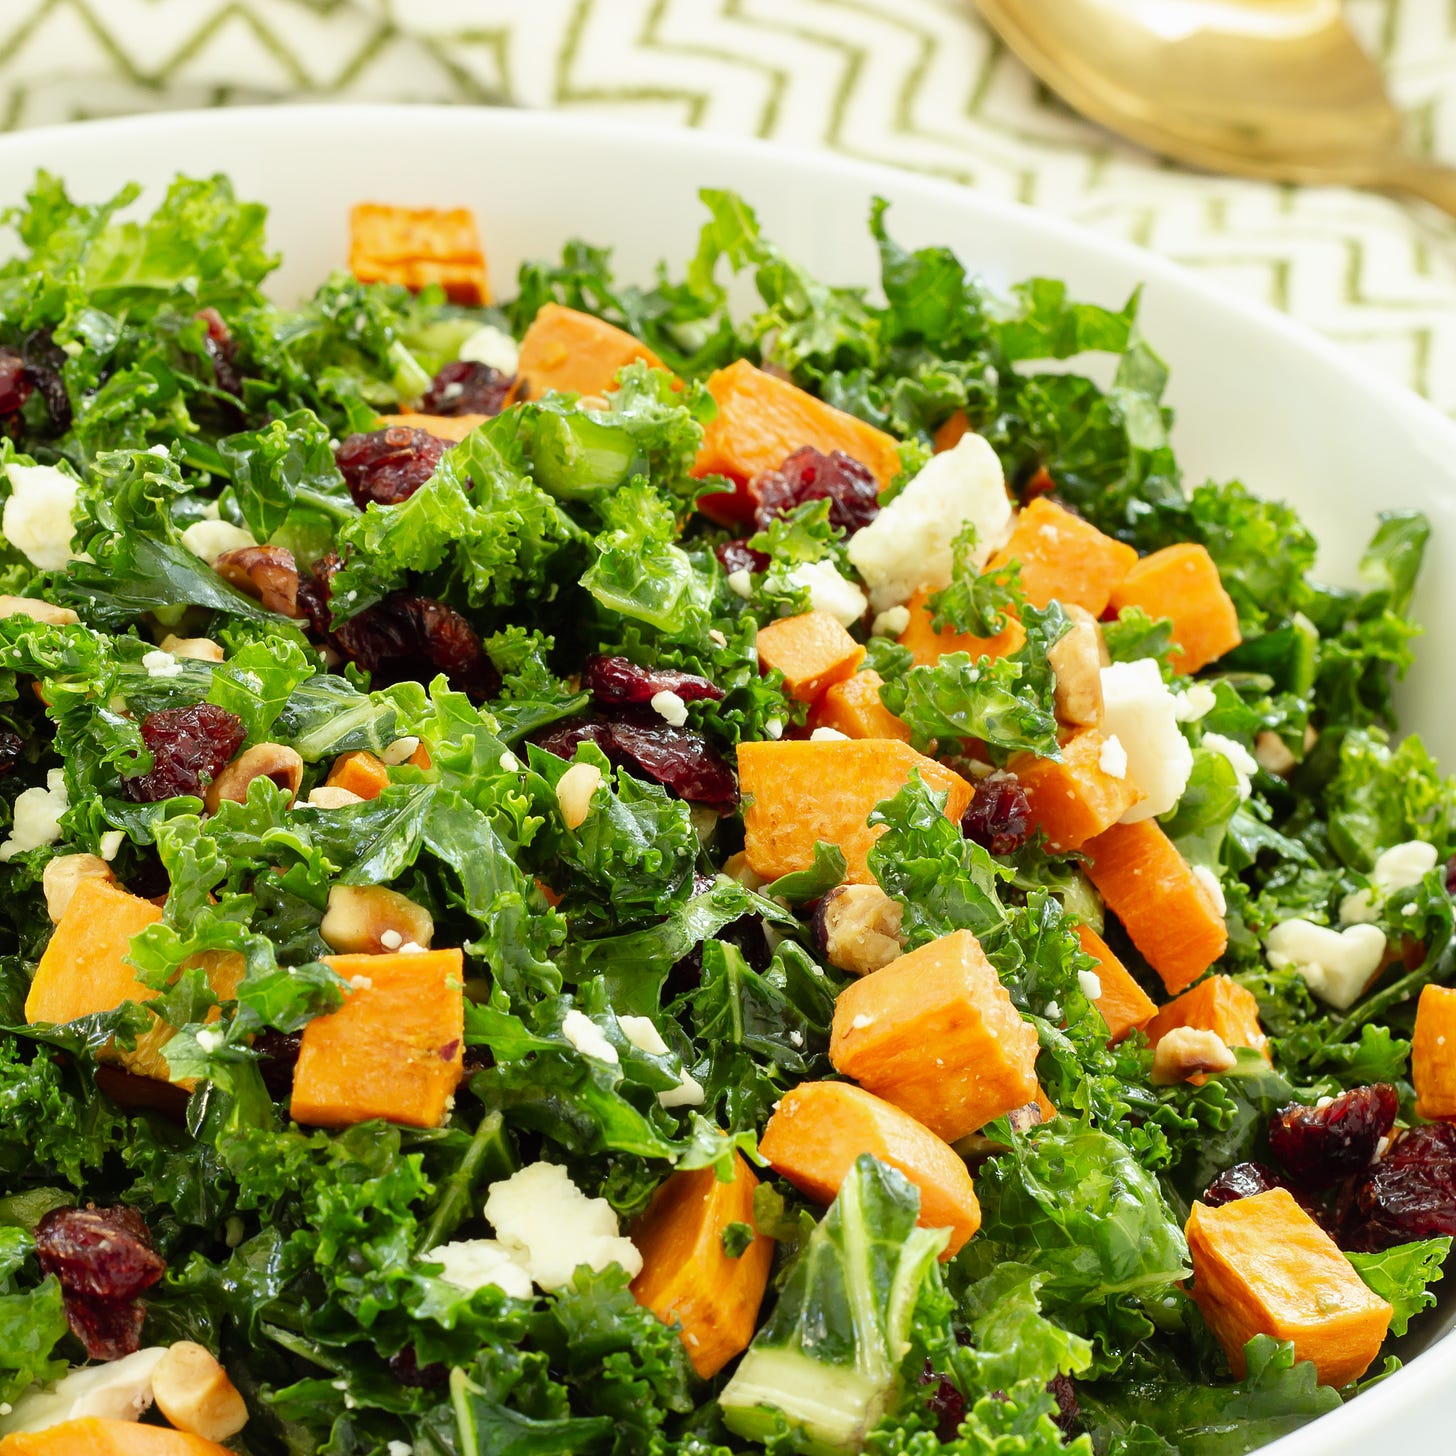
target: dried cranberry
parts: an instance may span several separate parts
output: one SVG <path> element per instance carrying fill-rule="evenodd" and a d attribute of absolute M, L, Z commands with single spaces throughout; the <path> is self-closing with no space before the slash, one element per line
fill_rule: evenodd
<path fill-rule="evenodd" d="M 533 741 L 543 750 L 563 759 L 572 760 L 578 746 L 584 742 L 591 742 L 610 758 L 614 758 L 616 753 L 609 724 L 585 719 L 568 719 L 557 723 L 536 736 Z"/>
<path fill-rule="evenodd" d="M 294 1071 L 301 1048 L 301 1033 L 285 1033 L 272 1029 L 265 1029 L 254 1036 L 251 1047 L 258 1059 L 259 1072 L 270 1097 L 275 1101 L 285 1101 L 291 1096 Z"/>
<path fill-rule="evenodd" d="M 1065 1439 L 1072 1439 L 1081 1423 L 1081 1414 L 1075 1386 L 1071 1378 L 1067 1374 L 1059 1373 L 1048 1384 L 1047 1388 L 1056 1400 L 1058 1412 L 1052 1419 L 1062 1432 Z"/>
<path fill-rule="evenodd" d="M 23 753 L 26 741 L 19 735 L 7 730 L 0 730 L 0 777 L 10 771 Z"/>
<path fill-rule="evenodd" d="M 45 1215 L 36 1228 L 36 1253 L 43 1271 L 56 1275 L 64 1290 L 70 1293 L 115 1300 L 133 1298 L 156 1282 L 165 1270 L 165 1262 L 156 1251 L 144 1221 L 134 1209 L 123 1206 L 104 1208 L 58 1208 Z"/>
<path fill-rule="evenodd" d="M 746 539 L 739 538 L 720 543 L 714 550 L 725 574 L 730 575 L 738 571 L 747 571 L 751 573 L 761 573 L 766 571 L 770 564 L 769 556 L 752 548 Z"/>
<path fill-rule="evenodd" d="M 370 504 L 393 505 L 408 499 L 433 475 L 449 443 L 425 431 L 404 426 L 393 426 L 381 430 L 350 435 L 339 446 L 335 456 L 337 465 L 356 504 L 362 509 Z"/>
<path fill-rule="evenodd" d="M 180 795 L 200 796 L 203 787 L 220 773 L 244 742 L 247 733 L 237 715 L 206 702 L 192 706 L 161 710 L 148 714 L 141 722 L 141 736 L 154 761 L 149 772 L 122 780 L 126 795 L 136 802 L 153 802 Z"/>
<path fill-rule="evenodd" d="M 1300 1182 L 1317 1187 L 1325 1187 L 1365 1167 L 1370 1162 L 1382 1137 L 1389 1135 L 1398 1111 L 1398 1096 L 1394 1088 L 1384 1083 L 1354 1088 L 1315 1108 L 1293 1104 L 1272 1115 L 1269 1126 L 1270 1148 L 1276 1159 Z"/>
<path fill-rule="evenodd" d="M 0 348 L 0 416 L 9 416 L 18 412 L 29 398 L 33 390 L 33 386 L 26 373 L 25 362 L 19 352 L 9 348 Z"/>
<path fill-rule="evenodd" d="M 483 363 L 464 360 L 458 360 L 447 364 L 436 374 L 420 405 L 421 412 L 444 416 L 474 414 L 496 416 L 505 408 L 515 379 Z"/>
<path fill-rule="evenodd" d="M 647 704 L 659 692 L 672 692 L 685 702 L 708 700 L 721 701 L 725 695 L 723 690 L 703 677 L 671 669 L 643 667 L 622 656 L 596 656 L 588 659 L 582 674 L 582 685 L 600 704 Z"/>
<path fill-rule="evenodd" d="M 388 1367 L 391 1373 L 400 1384 L 408 1387 L 431 1389 L 441 1388 L 448 1382 L 449 1368 L 441 1363 L 430 1363 L 420 1367 L 414 1348 L 407 1346 L 388 1359 Z"/>
<path fill-rule="evenodd" d="M 1055 481 L 1044 467 L 1038 467 L 1022 488 L 1021 497 L 1022 504 L 1026 505 L 1038 498 L 1051 495 L 1055 490 Z"/>
<path fill-rule="evenodd" d="M 209 307 L 201 310 L 197 317 L 205 322 L 207 331 L 204 341 L 204 348 L 213 366 L 215 380 L 219 389 L 232 396 L 240 396 L 242 392 L 242 380 L 235 363 L 236 345 L 225 321 L 215 308 Z"/>
<path fill-rule="evenodd" d="M 964 1396 L 949 1378 L 937 1372 L 928 1357 L 918 1379 L 922 1387 L 931 1387 L 926 1399 L 926 1409 L 936 1418 L 938 1439 L 944 1444 L 957 1439 L 959 1429 L 965 1417 L 966 1406 Z"/>
<path fill-rule="evenodd" d="M 1456 896 L 1456 854 L 1453 854 L 1446 867 L 1445 885 L 1448 895 Z"/>
<path fill-rule="evenodd" d="M 1438 1123 L 1413 1128 L 1401 1135 L 1380 1160 L 1367 1166 L 1355 1181 L 1346 1214 L 1344 1246 L 1353 1250 L 1378 1251 L 1400 1243 L 1456 1234 L 1456 1125 Z"/>
<path fill-rule="evenodd" d="M 89 1358 L 104 1361 L 120 1359 L 141 1349 L 141 1332 L 145 1317 L 145 1307 L 136 1299 L 118 1301 L 66 1295 L 63 1299 L 64 1309 L 71 1331 L 81 1342 Z"/>
<path fill-rule="evenodd" d="M 994 855 L 1008 855 L 1020 849 L 1032 833 L 1030 806 L 1025 792 L 1015 778 L 1003 775 L 993 775 L 977 782 L 970 804 L 962 817 L 961 825 L 964 836 L 985 848 Z"/>
<path fill-rule="evenodd" d="M 1211 1208 L 1287 1186 L 1286 1179 L 1266 1165 L 1254 1162 L 1244 1162 L 1232 1166 L 1220 1174 L 1209 1184 L 1201 1200 Z"/>
<path fill-rule="evenodd" d="M 621 719 L 609 721 L 572 720 L 556 725 L 534 741 L 543 749 L 565 759 L 573 758 L 577 745 L 585 740 L 595 743 L 615 764 L 652 779 L 686 801 L 726 809 L 737 801 L 737 782 L 732 770 L 706 739 L 691 730 L 674 728 L 656 719 L 652 721 Z"/>
<path fill-rule="evenodd" d="M 71 427 L 72 407 L 62 372 L 67 361 L 66 353 L 55 343 L 50 330 L 37 330 L 24 341 L 22 348 L 26 379 L 42 397 L 50 416 L 53 432 L 61 434 Z"/>
<path fill-rule="evenodd" d="M 762 531 L 775 519 L 808 502 L 830 500 L 829 521 L 851 534 L 870 523 L 879 513 L 879 490 L 874 474 L 860 462 L 838 450 L 826 455 L 807 445 L 787 457 L 777 470 L 764 472 L 750 482 L 748 492 L 754 507 L 754 523 Z"/>

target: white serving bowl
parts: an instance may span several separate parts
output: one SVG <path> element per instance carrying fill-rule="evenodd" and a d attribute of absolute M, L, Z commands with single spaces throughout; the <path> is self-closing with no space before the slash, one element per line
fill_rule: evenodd
<path fill-rule="evenodd" d="M 38 130 L 0 137 L 0 206 L 18 202 L 38 166 L 62 175 L 74 195 L 95 200 L 136 179 L 153 202 L 175 173 L 229 173 L 242 196 L 263 200 L 272 209 L 271 241 L 285 256 L 273 288 L 283 300 L 302 295 L 346 259 L 348 208 L 358 200 L 474 207 L 481 221 L 495 285 L 507 294 L 522 259 L 556 254 L 570 236 L 614 246 L 621 276 L 647 283 L 660 257 L 679 262 L 690 256 L 703 213 L 695 194 L 703 186 L 736 188 L 758 211 L 769 236 L 818 275 L 837 284 L 873 284 L 878 265 L 865 223 L 872 195 L 890 198 L 889 228 L 906 245 L 946 244 L 997 287 L 1037 273 L 1067 280 L 1076 296 L 1116 306 L 1144 283 L 1143 330 L 1171 365 L 1176 449 L 1189 481 L 1237 476 L 1258 494 L 1288 498 L 1321 542 L 1320 572 L 1330 580 L 1352 582 L 1355 563 L 1380 509 L 1420 508 L 1435 529 L 1414 611 L 1426 627 L 1415 670 L 1400 696 L 1406 726 L 1417 729 L 1449 764 L 1456 764 L 1456 738 L 1441 662 L 1456 663 L 1456 424 L 1410 393 L 1366 371 L 1328 342 L 1283 317 L 1232 298 L 1157 256 L 1101 238 L 1025 207 L 985 198 L 964 188 L 842 158 L 675 130 L 652 131 L 583 117 L 468 108 L 282 107 L 146 117 Z M 1427 1352 L 1359 1400 L 1264 1449 L 1271 1456 L 1367 1456 L 1376 1442 L 1417 1455 L 1452 1450 L 1451 1418 L 1456 1415 L 1456 1341 L 1430 1328 Z"/>

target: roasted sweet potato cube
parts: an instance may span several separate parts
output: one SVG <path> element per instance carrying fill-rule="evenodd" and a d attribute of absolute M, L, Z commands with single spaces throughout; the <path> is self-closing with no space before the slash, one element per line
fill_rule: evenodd
<path fill-rule="evenodd" d="M 412 208 L 363 202 L 351 210 L 350 270 L 359 281 L 395 283 L 417 292 L 433 282 L 440 285 L 452 302 L 479 306 L 490 302 L 487 268 L 474 216 L 469 209 Z"/>
<path fill-rule="evenodd" d="M 992 572 L 1013 561 L 1021 564 L 1021 586 L 1029 605 L 1043 609 L 1051 600 L 1082 607 L 1096 617 L 1103 615 L 1113 591 L 1138 559 L 1135 549 L 1105 535 L 1091 524 L 1041 496 L 1020 510 L 1009 543 L 992 557 L 985 568 Z"/>
<path fill-rule="evenodd" d="M 1341 1388 L 1364 1374 L 1379 1352 L 1392 1316 L 1392 1308 L 1367 1287 L 1338 1247 L 1286 1190 L 1280 1188 L 1213 1208 L 1196 1202 L 1185 1229 L 1194 1270 L 1192 1295 L 1239 1376 L 1244 1374 L 1244 1346 L 1251 1337 L 1261 1333 L 1293 1344 L 1296 1359 L 1313 1361 L 1320 1383 Z"/>
<path fill-rule="evenodd" d="M 648 1208 L 633 1227 L 630 1236 L 643 1257 L 643 1268 L 630 1285 L 634 1297 L 667 1324 L 678 1324 L 688 1357 L 700 1377 L 707 1380 L 750 1344 L 773 1259 L 773 1240 L 758 1234 L 737 1257 L 727 1253 L 722 1236 L 732 1223 L 754 1226 L 753 1194 L 758 1182 L 742 1155 L 735 1154 L 731 1181 L 720 1181 L 712 1167 L 674 1172 L 656 1191 Z"/>
<path fill-rule="evenodd" d="M 1098 962 L 1097 975 L 1101 991 L 1094 1003 L 1107 1024 L 1109 1045 L 1118 1042 L 1135 1029 L 1143 1028 L 1155 1014 L 1158 1008 L 1100 936 L 1085 924 L 1077 923 L 1074 929 L 1084 951 Z"/>
<path fill-rule="evenodd" d="M 227 1447 L 199 1436 L 137 1421 L 89 1416 L 64 1421 L 40 1430 L 13 1433 L 0 1440 L 0 1456 L 233 1456 Z"/>
<path fill-rule="evenodd" d="M 1412 1044 L 1411 1067 L 1418 1116 L 1430 1120 L 1456 1119 L 1456 988 L 1428 985 L 1423 989 L 1419 1000 Z"/>
<path fill-rule="evenodd" d="M 1253 994 L 1226 975 L 1219 974 L 1208 977 L 1161 1008 L 1145 1027 L 1150 1043 L 1155 1044 L 1168 1032 L 1178 1027 L 1187 1027 L 1214 1032 L 1229 1047 L 1248 1047 L 1259 1051 L 1268 1059 L 1267 1038 L 1261 1026 L 1257 1001 Z"/>
<path fill-rule="evenodd" d="M 589 314 L 549 302 L 540 308 L 520 343 L 518 374 L 522 387 L 532 399 L 550 391 L 600 396 L 616 388 L 618 371 L 632 363 L 642 362 L 653 368 L 666 368 L 656 354 L 632 334 Z"/>
<path fill-rule="evenodd" d="M 1216 564 L 1204 546 L 1183 541 L 1140 558 L 1113 591 L 1108 606 L 1115 613 L 1130 605 L 1141 608 L 1150 618 L 1171 620 L 1174 649 L 1173 666 L 1178 673 L 1191 674 L 1238 646 L 1242 640 L 1236 607 L 1223 587 Z"/>
<path fill-rule="evenodd" d="M 417 953 L 357 954 L 323 958 L 348 985 L 343 1005 L 336 1011 L 316 1018 L 305 1026 L 294 1078 L 290 1115 L 299 1123 L 338 1128 L 377 1118 L 410 1126 L 435 1127 L 444 1123 L 462 1072 L 463 1030 L 463 956 L 458 948 Z"/>
<path fill-rule="evenodd" d="M 340 788 L 357 795 L 362 799 L 371 800 L 376 798 L 389 784 L 388 770 L 381 760 L 372 753 L 361 750 L 344 753 L 336 759 L 326 780 L 327 786 Z"/>
<path fill-rule="evenodd" d="M 859 1156 L 867 1153 L 903 1174 L 920 1191 L 920 1225 L 951 1230 L 951 1239 L 941 1258 L 951 1259 L 981 1226 L 981 1212 L 967 1165 L 949 1145 L 901 1109 L 859 1087 L 843 1082 L 801 1083 L 782 1098 L 760 1137 L 760 1151 L 777 1172 L 815 1202 L 829 1204 Z"/>
<path fill-rule="evenodd" d="M 1061 761 L 1025 753 L 1014 754 L 1007 766 L 1026 794 L 1033 826 L 1047 835 L 1049 847 L 1058 853 L 1079 850 L 1086 842 L 1115 825 L 1126 812 L 1145 797 L 1126 771 L 1115 775 L 1103 766 L 1106 739 L 1098 729 L 1088 726 L 1071 733 L 1061 745 Z"/>
<path fill-rule="evenodd" d="M 957 633 L 949 629 L 938 632 L 933 629 L 933 614 L 929 606 L 930 591 L 922 587 L 906 603 L 911 619 L 898 638 L 899 644 L 910 651 L 917 665 L 934 666 L 944 655 L 965 651 L 974 661 L 983 657 L 1000 658 L 1019 650 L 1026 642 L 1025 632 L 1017 618 L 1008 616 L 1001 632 L 992 637 L 978 637 L 968 633 Z"/>
<path fill-rule="evenodd" d="M 786 692 L 799 701 L 813 703 L 825 689 L 851 676 L 866 656 L 865 648 L 855 640 L 836 618 L 823 611 L 812 611 L 770 622 L 758 631 L 756 642 L 760 665 L 784 673 Z"/>
<path fill-rule="evenodd" d="M 811 728 L 830 728 L 851 739 L 893 739 L 908 743 L 911 735 L 908 725 L 885 707 L 878 693 L 884 682 L 873 669 L 863 669 L 826 689 L 810 715 Z"/>
<path fill-rule="evenodd" d="M 1021 1017 L 974 936 L 963 929 L 922 946 L 844 988 L 835 1005 L 829 1057 L 837 1070 L 906 1112 L 949 1143 L 967 1135 L 994 1118 L 1034 1100 L 1038 1089 L 1035 1066 L 1039 1040 L 1035 1028 Z"/>
<path fill-rule="evenodd" d="M 946 816 L 958 822 L 971 801 L 972 787 L 955 772 L 915 752 L 905 742 L 885 740 L 743 742 L 738 749 L 739 788 L 744 801 L 745 853 L 750 868 L 765 881 L 812 865 L 817 841 L 836 844 L 845 855 L 850 882 L 873 883 L 867 863 L 868 851 L 884 827 L 868 825 L 868 817 L 880 802 L 897 794 L 916 772 L 931 790 L 947 793 Z"/>
<path fill-rule="evenodd" d="M 456 443 L 460 441 L 490 417 L 483 414 L 470 413 L 450 416 L 409 412 L 381 416 L 377 423 L 377 428 L 401 427 L 421 430 L 440 439 Z"/>

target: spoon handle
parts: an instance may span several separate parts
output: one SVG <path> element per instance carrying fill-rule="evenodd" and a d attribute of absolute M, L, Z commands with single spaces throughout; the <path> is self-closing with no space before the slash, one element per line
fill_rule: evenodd
<path fill-rule="evenodd" d="M 1452 217 L 1456 217 L 1456 167 L 1444 164 L 1401 156 L 1377 177 L 1371 180 L 1370 185 L 1386 190 L 1409 193 L 1439 208 Z"/>

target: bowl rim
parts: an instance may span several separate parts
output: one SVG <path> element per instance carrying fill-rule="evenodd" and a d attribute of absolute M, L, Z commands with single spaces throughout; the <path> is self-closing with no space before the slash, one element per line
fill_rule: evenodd
<path fill-rule="evenodd" d="M 22 165 L 30 153 L 25 187 L 39 164 L 34 154 L 85 145 L 86 138 L 104 135 L 139 142 L 150 135 L 163 139 L 179 130 L 214 135 L 242 133 L 261 147 L 274 134 L 287 135 L 296 146 L 300 131 L 322 138 L 333 133 L 357 146 L 361 131 L 415 129 L 427 134 L 468 125 L 528 146 L 534 138 L 608 137 L 642 156 L 654 151 L 710 162 L 716 158 L 747 162 L 763 170 L 765 185 L 807 171 L 892 198 L 914 192 L 958 211 L 1043 234 L 1070 249 L 1103 258 L 1142 279 L 1144 288 L 1185 294 L 1235 316 L 1247 327 L 1282 339 L 1318 367 L 1372 397 L 1390 416 L 1456 455 L 1456 420 L 1403 384 L 1378 371 L 1311 326 L 1260 302 L 1249 300 L 1163 255 L 1049 212 L 939 176 L 821 149 L 681 126 L 655 126 L 611 116 L 496 106 L 423 103 L 282 104 L 152 112 L 47 125 L 0 134 L 0 164 Z M 1456 1375 L 1456 1328 L 1357 1398 L 1258 1449 L 1269 1456 L 1325 1456 L 1335 1435 L 1351 1453 L 1359 1439 L 1383 1433 L 1392 1416 L 1422 1404 L 1433 1413 L 1440 1409 L 1439 1394 Z"/>

